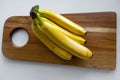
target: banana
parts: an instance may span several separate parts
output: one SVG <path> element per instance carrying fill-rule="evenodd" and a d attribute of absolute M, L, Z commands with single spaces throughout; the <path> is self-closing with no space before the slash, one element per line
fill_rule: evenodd
<path fill-rule="evenodd" d="M 46 18 L 44 18 L 45 20 L 46 21 L 53 25 L 54 26 L 59 30 L 66 34 L 66 35 L 76 41 L 81 44 L 83 44 L 87 41 L 85 39 L 80 36 L 73 34 L 70 32 L 60 27 L 58 26 L 60 25 L 57 25 L 51 21 Z"/>
<path fill-rule="evenodd" d="M 47 19 L 40 16 L 42 15 L 40 14 L 38 8 L 39 10 L 39 6 L 36 6 L 32 8 L 30 14 L 30 15 L 32 18 L 33 19 L 37 19 L 36 23 L 38 21 L 40 22 L 37 25 L 39 26 L 39 30 L 38 28 L 35 30 L 37 34 L 39 34 L 38 38 L 39 37 L 41 40 L 40 36 L 44 34 L 47 38 L 42 39 L 44 44 L 44 39 L 47 47 L 48 44 L 50 44 L 49 42 L 47 45 L 46 40 L 46 39 L 49 40 L 55 44 L 60 48 L 75 56 L 79 58 L 86 59 L 91 58 L 93 54 L 91 50 L 79 43 L 75 40 L 71 38 L 67 35 L 62 30 L 58 29 L 58 26 Z M 68 24 L 74 25 L 76 25 L 78 24 L 71 23 L 71 20 L 69 24 L 68 22 L 69 22 L 69 20 L 67 21 L 67 20 L 60 17 L 59 17 L 60 19 L 56 19 L 58 18 L 56 15 L 54 20 L 56 20 L 54 21 L 58 20 L 58 22 L 60 21 L 60 23 L 58 23 L 56 22 L 58 24 L 65 23 L 66 25 L 66 21 Z M 77 33 L 79 32 L 81 36 L 82 35 L 83 35 L 87 32 L 83 29 L 81 28 L 83 27 L 79 27 L 79 29 L 78 29 L 78 25 L 76 28 L 76 26 L 71 26 L 73 27 L 69 27 L 70 28 L 74 29 L 73 30 L 74 33 L 74 30 L 78 30 L 78 32 Z M 54 51 L 52 52 L 57 52 L 53 49 L 51 49 L 51 46 L 50 49 Z M 70 30 L 71 31 L 72 33 L 72 30 Z M 53 16 L 52 18 L 54 18 Z M 63 23 L 62 21 L 63 19 Z M 67 28 L 68 26 L 67 24 Z M 37 31 L 38 30 L 40 31 Z"/>
<path fill-rule="evenodd" d="M 41 9 L 43 10 L 39 10 L 39 12 L 40 16 L 45 17 L 53 21 L 58 24 L 62 27 L 68 30 L 73 33 L 79 35 L 83 35 L 81 36 L 85 35 L 86 31 L 83 27 L 77 24 L 63 16 L 57 13 L 50 10 Z"/>
<path fill-rule="evenodd" d="M 66 51 L 59 47 L 48 38 L 44 33 L 41 28 L 39 24 L 38 24 L 36 19 L 33 19 L 32 24 L 32 28 L 34 33 L 44 45 L 46 45 L 50 50 L 61 58 L 67 60 L 71 60 L 72 56 L 71 54 L 70 54 Z"/>
<path fill-rule="evenodd" d="M 49 22 L 49 21 L 44 18 L 39 16 L 40 15 L 37 15 L 37 19 L 39 20 L 41 27 L 41 28 L 46 35 L 54 42 L 60 47 L 67 51 L 73 55 L 74 55 L 79 58 L 86 59 L 91 58 L 92 57 L 92 53 L 91 50 L 86 47 L 82 45 L 70 38 L 61 31 L 55 27 L 57 26 L 52 24 Z"/>

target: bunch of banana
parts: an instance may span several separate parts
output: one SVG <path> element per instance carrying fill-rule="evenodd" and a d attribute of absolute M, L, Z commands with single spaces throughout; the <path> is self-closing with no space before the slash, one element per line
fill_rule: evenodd
<path fill-rule="evenodd" d="M 91 50 L 84 46 L 84 44 L 86 40 L 80 36 L 78 35 L 82 35 L 83 36 L 86 32 L 86 30 L 77 24 L 64 17 L 61 15 L 51 11 L 45 10 L 39 10 L 39 6 L 38 5 L 34 7 L 33 7 L 30 13 L 30 15 L 32 18 L 32 28 L 35 35 L 39 38 L 41 42 L 47 46 L 51 51 L 63 59 L 67 60 L 71 60 L 72 59 L 72 55 L 73 55 L 79 58 L 86 59 L 91 58 L 93 54 L 92 54 Z"/>

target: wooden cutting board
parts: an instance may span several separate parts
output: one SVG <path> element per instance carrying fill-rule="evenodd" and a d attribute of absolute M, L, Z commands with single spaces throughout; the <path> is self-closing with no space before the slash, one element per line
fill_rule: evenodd
<path fill-rule="evenodd" d="M 54 54 L 45 46 L 39 41 L 33 33 L 31 27 L 31 18 L 28 16 L 13 16 L 7 19 L 4 26 L 3 37 L 2 45 L 2 49 L 4 56 L 14 59 L 25 60 L 35 61 L 48 63 L 59 64 L 60 64 L 85 67 L 94 68 L 106 69 L 111 70 L 115 69 L 116 65 L 116 13 L 112 12 L 98 12 L 94 13 L 80 13 L 68 14 L 64 14 L 62 15 L 83 26 L 88 32 L 85 38 L 87 40 L 87 44 L 84 46 L 86 46 L 92 50 L 94 55 L 91 60 L 83 60 L 79 59 L 74 56 L 72 60 L 71 61 L 67 61 L 60 58 Z M 14 33 L 12 32 L 18 28 L 22 28 L 24 29 L 28 32 L 29 36 L 29 40 L 26 45 L 22 47 L 18 47 L 13 44 L 11 40 L 11 34 Z"/>

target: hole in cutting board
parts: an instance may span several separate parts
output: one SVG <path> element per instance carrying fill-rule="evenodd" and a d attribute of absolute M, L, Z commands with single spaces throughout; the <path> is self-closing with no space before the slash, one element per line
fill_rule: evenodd
<path fill-rule="evenodd" d="M 11 40 L 14 45 L 14 46 L 18 47 L 22 47 L 27 44 L 28 40 L 29 40 L 29 36 L 26 30 L 22 28 L 16 28 L 18 29 L 14 29 L 12 32 L 10 36 Z"/>

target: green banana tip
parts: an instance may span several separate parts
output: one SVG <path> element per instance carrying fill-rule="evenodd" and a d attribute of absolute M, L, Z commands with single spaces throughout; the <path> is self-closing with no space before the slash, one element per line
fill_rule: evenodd
<path fill-rule="evenodd" d="M 39 11 L 39 5 L 35 5 L 37 6 L 32 7 L 30 13 L 31 18 L 32 16 L 32 19 L 37 18 L 37 14 Z"/>

